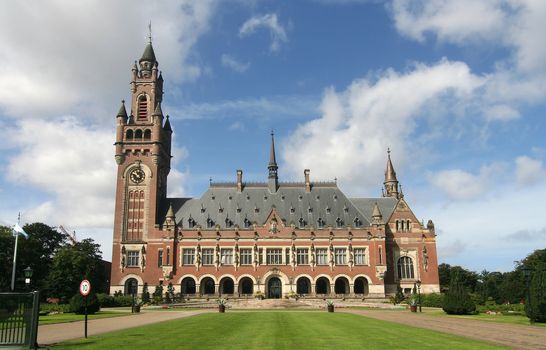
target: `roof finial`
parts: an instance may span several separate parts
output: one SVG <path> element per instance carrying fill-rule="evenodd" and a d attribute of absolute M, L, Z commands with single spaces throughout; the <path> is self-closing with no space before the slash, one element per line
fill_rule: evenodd
<path fill-rule="evenodd" d="M 388 156 L 390 159 L 390 152 L 391 154 L 390 148 L 389 146 L 387 149 Z"/>
<path fill-rule="evenodd" d="M 148 25 L 149 31 L 147 37 L 148 43 L 152 44 L 152 32 L 151 19 L 149 22 L 149 27 Z"/>

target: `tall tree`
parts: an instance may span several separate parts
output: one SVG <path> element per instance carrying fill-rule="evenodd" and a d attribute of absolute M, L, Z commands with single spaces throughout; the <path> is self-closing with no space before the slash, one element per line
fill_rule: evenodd
<path fill-rule="evenodd" d="M 69 300 L 73 295 L 77 293 L 80 282 L 84 279 L 88 279 L 91 283 L 93 291 L 98 293 L 106 291 L 106 277 L 103 265 L 101 261 L 102 254 L 99 248 L 100 246 L 91 239 L 85 239 L 72 245 L 68 245 L 60 249 L 54 257 L 47 281 L 47 285 L 50 296 L 58 297 L 65 301 Z"/>

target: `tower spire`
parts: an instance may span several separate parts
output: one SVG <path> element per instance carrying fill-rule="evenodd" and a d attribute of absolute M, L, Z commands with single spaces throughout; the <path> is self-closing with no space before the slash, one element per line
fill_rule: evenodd
<path fill-rule="evenodd" d="M 389 197 L 394 197 L 399 198 L 398 183 L 399 185 L 396 175 L 391 159 L 390 152 L 391 154 L 390 148 L 387 148 L 388 157 L 385 174 L 384 185 L 385 191 L 384 196 Z"/>
<path fill-rule="evenodd" d="M 278 168 L 276 160 L 275 149 L 274 135 L 274 131 L 272 129 L 271 134 L 271 138 L 270 157 L 268 167 L 269 174 L 268 177 L 268 184 L 269 190 L 273 193 L 277 191 L 278 187 L 278 173 L 277 175 Z"/>

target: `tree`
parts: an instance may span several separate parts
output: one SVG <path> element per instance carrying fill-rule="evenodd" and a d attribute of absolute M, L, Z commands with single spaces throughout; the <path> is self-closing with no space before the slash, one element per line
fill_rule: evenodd
<path fill-rule="evenodd" d="M 469 314 L 475 311 L 476 307 L 461 280 L 458 270 L 454 270 L 452 275 L 450 284 L 449 289 L 445 295 L 443 303 L 443 310 L 448 314 Z"/>
<path fill-rule="evenodd" d="M 144 304 L 148 304 L 150 301 L 150 294 L 148 288 L 148 284 L 146 281 L 143 286 L 142 297 L 142 301 Z"/>
<path fill-rule="evenodd" d="M 78 290 L 80 282 L 84 279 L 88 279 L 91 283 L 94 292 L 98 293 L 107 291 L 105 272 L 101 260 L 102 254 L 98 245 L 91 239 L 85 239 L 72 245 L 65 246 L 58 251 L 53 260 L 47 281 L 47 288 L 50 296 L 57 297 L 65 301 L 74 295 Z"/>
<path fill-rule="evenodd" d="M 536 270 L 533 273 L 530 286 L 530 293 L 529 291 L 530 300 L 527 299 L 526 304 L 526 315 L 532 320 L 536 322 L 546 322 L 546 270 L 542 269 Z"/>

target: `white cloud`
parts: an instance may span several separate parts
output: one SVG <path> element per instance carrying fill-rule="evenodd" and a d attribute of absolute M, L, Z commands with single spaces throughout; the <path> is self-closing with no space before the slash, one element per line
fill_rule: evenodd
<path fill-rule="evenodd" d="M 505 121 L 514 119 L 518 119 L 520 117 L 520 113 L 516 110 L 508 105 L 504 105 L 500 104 L 501 105 L 497 105 L 491 106 L 486 108 L 484 112 L 485 115 L 488 120 L 501 120 Z"/>
<path fill-rule="evenodd" d="M 397 164 L 401 164 L 408 149 L 408 138 L 414 130 L 417 120 L 435 112 L 426 110 L 431 105 L 442 104 L 446 107 L 451 105 L 450 101 L 454 99 L 461 105 L 482 83 L 482 79 L 472 74 L 464 63 L 444 60 L 431 66 L 416 64 L 412 70 L 403 74 L 390 70 L 378 75 L 375 81 L 371 79 L 357 79 L 344 91 L 339 93 L 331 89 L 326 90 L 321 106 L 321 117 L 301 125 L 295 130 L 282 150 L 282 155 L 289 169 L 297 173 L 304 168 L 310 168 L 318 179 L 332 179 L 338 176 L 346 185 L 363 189 L 375 186 L 382 177 L 386 158 L 385 150 L 390 146 Z"/>
<path fill-rule="evenodd" d="M 196 78 L 200 73 L 200 66 L 191 63 L 190 50 L 200 35 L 206 31 L 212 8 L 210 1 L 190 0 L 152 2 L 127 0 L 110 3 L 106 12 L 102 1 L 69 2 L 57 0 L 49 0 L 30 4 L 26 2 L 0 2 L 0 56 L 2 60 L 0 67 L 0 108 L 11 115 L 28 118 L 35 118 L 44 114 L 57 115 L 63 113 L 79 114 L 105 120 L 113 116 L 118 102 L 126 95 L 132 61 L 139 58 L 144 48 L 148 21 L 152 19 L 153 25 L 154 46 L 161 68 L 171 81 L 178 82 Z"/>
<path fill-rule="evenodd" d="M 521 156 L 515 159 L 516 167 L 516 180 L 519 185 L 527 185 L 536 183 L 544 180 L 546 176 L 546 172 L 543 167 L 543 163 L 539 160 L 533 159 L 527 156 Z"/>
<path fill-rule="evenodd" d="M 262 27 L 268 29 L 269 29 L 271 40 L 270 51 L 275 52 L 280 49 L 281 44 L 286 43 L 288 39 L 285 28 L 279 22 L 276 14 L 266 14 L 262 16 L 254 16 L 244 22 L 239 31 L 239 36 L 242 37 L 247 36 L 253 33 L 258 29 Z"/>
<path fill-rule="evenodd" d="M 488 166 L 483 166 L 480 170 L 479 174 L 475 175 L 465 171 L 458 169 L 440 171 L 436 173 L 429 175 L 429 181 L 439 190 L 447 194 L 450 199 L 457 200 L 465 200 L 477 198 L 487 191 L 490 187 L 492 183 L 492 179 L 494 175 L 502 166 L 495 164 Z"/>
<path fill-rule="evenodd" d="M 229 68 L 239 73 L 241 73 L 247 71 L 250 67 L 250 63 L 243 63 L 238 61 L 233 57 L 230 55 L 226 54 L 222 54 L 221 59 L 222 66 Z"/>
<path fill-rule="evenodd" d="M 519 230 L 513 233 L 509 234 L 505 236 L 507 239 L 519 241 L 523 240 L 524 241 L 531 241 L 542 240 L 546 239 L 546 227 L 541 228 L 543 229 L 531 230 L 527 229 Z"/>
<path fill-rule="evenodd" d="M 455 239 L 455 240 L 442 244 L 438 246 L 438 255 L 443 259 L 447 259 L 454 258 L 461 255 L 466 249 L 468 245 L 464 242 L 459 239 Z"/>

